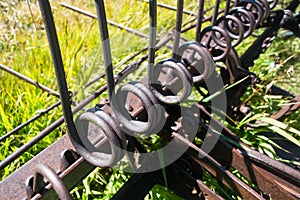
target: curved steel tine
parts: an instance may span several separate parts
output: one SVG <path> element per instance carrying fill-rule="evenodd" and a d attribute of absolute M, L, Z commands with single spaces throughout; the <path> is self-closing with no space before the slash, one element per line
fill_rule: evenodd
<path fill-rule="evenodd" d="M 72 200 L 72 198 L 66 186 L 60 178 L 55 172 L 54 170 L 47 165 L 41 164 L 39 164 L 36 168 L 35 170 L 33 186 L 33 192 L 37 193 L 41 191 L 45 185 L 44 184 L 43 178 L 45 177 L 52 186 L 55 191 L 60 199 L 63 200 Z"/>
<path fill-rule="evenodd" d="M 122 150 L 121 152 L 122 145 L 121 143 L 125 144 L 124 140 L 119 137 L 121 133 L 114 129 L 114 127 L 118 127 L 115 124 L 113 128 L 107 121 L 106 117 L 102 114 L 97 114 L 98 110 L 97 112 L 86 112 L 80 115 L 76 120 L 76 126 L 79 134 L 76 139 L 75 148 L 80 155 L 87 161 L 92 164 L 99 167 L 111 167 L 115 165 L 122 157 Z M 111 116 L 110 116 L 110 120 L 113 124 Z"/>
<path fill-rule="evenodd" d="M 184 64 L 181 63 L 181 62 L 174 59 L 167 59 L 169 60 L 164 60 L 160 62 L 155 66 L 155 70 L 153 75 L 154 79 L 156 82 L 152 84 L 153 88 L 155 88 L 155 90 L 153 90 L 154 94 L 158 100 L 164 103 L 169 104 L 176 104 L 181 103 L 186 100 L 191 93 L 192 89 L 192 79 L 191 75 Z M 172 87 L 173 84 L 173 88 L 170 88 L 166 85 L 162 86 L 159 80 L 159 78 L 162 71 L 163 73 L 163 68 L 166 69 L 170 69 L 173 73 L 177 74 L 173 78 L 171 74 L 171 79 L 168 83 L 168 85 Z M 169 95 L 164 94 L 169 88 L 172 94 L 167 94 Z M 182 89 L 182 93 L 178 96 L 176 95 L 180 89 Z M 182 85 L 180 83 L 181 81 Z"/>
<path fill-rule="evenodd" d="M 202 44 L 211 51 L 214 61 L 218 61 L 221 60 L 226 57 L 232 47 L 231 43 L 231 39 L 227 31 L 217 26 L 207 26 L 201 33 L 201 44 Z M 218 50 L 216 55 L 216 51 L 213 50 Z M 221 50 L 220 52 L 218 51 Z"/>
<path fill-rule="evenodd" d="M 176 26 L 174 36 L 174 42 L 172 52 L 173 58 L 178 58 L 178 51 L 180 40 L 181 29 L 182 23 L 183 12 L 184 0 L 177 0 L 177 9 L 176 22 Z"/>
<path fill-rule="evenodd" d="M 148 65 L 148 83 L 150 83 L 152 82 L 151 77 L 153 76 L 155 57 L 155 52 L 156 38 L 157 16 L 157 1 L 155 0 L 149 0 L 149 14 L 150 18 L 149 29 L 149 40 Z"/>
<path fill-rule="evenodd" d="M 198 16 L 198 19 L 196 27 L 196 33 L 195 40 L 198 42 L 200 42 L 201 38 L 201 31 L 202 23 L 204 12 L 204 0 L 199 0 Z"/>
<path fill-rule="evenodd" d="M 115 124 L 114 118 L 109 114 L 102 110 L 98 110 L 97 108 L 95 114 L 102 119 L 114 130 L 115 134 L 119 140 L 120 145 L 121 149 L 126 149 L 126 140 L 125 136 L 121 130 L 119 128 L 117 124 L 116 122 Z"/>
<path fill-rule="evenodd" d="M 252 13 L 255 17 L 255 22 L 256 24 L 260 24 L 262 22 L 263 18 L 263 9 L 259 3 L 257 2 L 259 1 L 249 0 L 244 0 L 242 1 L 237 5 L 243 7 Z"/>
<path fill-rule="evenodd" d="M 271 9 L 275 8 L 278 2 L 278 0 L 268 0 L 268 1 L 270 8 Z"/>
<path fill-rule="evenodd" d="M 105 7 L 104 2 L 103 0 L 95 0 L 96 5 L 96 9 L 98 18 L 98 22 L 100 31 L 100 35 L 102 44 L 102 50 L 104 59 L 104 63 L 106 72 L 106 77 L 108 88 L 109 97 L 110 99 L 114 88 L 114 83 L 113 68 L 112 64 L 111 51 L 107 23 Z"/>
<path fill-rule="evenodd" d="M 53 17 L 50 4 L 48 0 L 39 0 L 39 3 L 44 22 L 50 48 L 53 62 L 57 81 L 59 90 L 62 107 L 63 112 L 65 121 L 67 125 L 67 129 L 72 138 L 72 133 L 77 133 L 77 132 L 73 118 L 70 102 L 70 97 L 66 80 L 63 62 L 62 63 L 62 58 L 59 44 Z"/>
<path fill-rule="evenodd" d="M 139 134 L 150 135 L 157 132 L 161 129 L 164 124 L 161 124 L 162 120 L 164 117 L 164 112 L 161 106 L 160 107 L 150 88 L 140 82 L 135 82 L 133 81 L 121 86 L 116 93 L 116 97 L 112 99 L 112 108 L 116 118 L 122 125 L 121 130 L 130 135 L 135 134 Z M 133 94 L 142 102 L 144 109 L 147 113 L 147 120 L 143 121 L 134 119 L 132 119 L 131 114 L 126 108 L 125 104 L 127 98 L 130 93 Z"/>
<path fill-rule="evenodd" d="M 231 3 L 231 0 L 226 0 L 226 4 L 224 14 L 227 15 L 229 11 Z"/>
<path fill-rule="evenodd" d="M 240 19 L 233 15 L 224 15 L 217 20 L 217 25 L 224 29 L 229 35 L 232 41 L 232 47 L 234 47 L 238 45 L 244 38 L 244 33 L 245 33 L 243 24 L 242 23 L 240 20 Z"/>
<path fill-rule="evenodd" d="M 263 10 L 263 21 L 269 16 L 270 12 L 270 6 L 268 2 L 266 1 L 268 0 L 261 0 L 257 2 L 262 6 Z"/>
<path fill-rule="evenodd" d="M 180 46 L 179 50 L 179 54 L 186 65 L 192 76 L 193 82 L 195 83 L 203 81 L 204 79 L 208 77 L 213 73 L 214 69 L 214 61 L 207 48 L 206 48 L 196 41 L 192 42 L 187 42 Z"/>
<path fill-rule="evenodd" d="M 236 17 L 242 22 L 244 29 L 244 33 L 243 37 L 244 39 L 251 35 L 256 26 L 255 22 L 255 18 L 253 14 L 245 8 L 243 7 L 236 7 L 230 11 L 229 14 Z"/>
<path fill-rule="evenodd" d="M 212 25 L 216 25 L 216 22 L 218 15 L 219 10 L 220 0 L 216 0 L 215 2 L 214 13 L 212 19 Z"/>

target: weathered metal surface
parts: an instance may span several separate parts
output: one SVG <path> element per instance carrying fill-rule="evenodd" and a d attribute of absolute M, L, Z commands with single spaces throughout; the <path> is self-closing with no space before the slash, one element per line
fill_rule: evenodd
<path fill-rule="evenodd" d="M 42 189 L 43 191 L 45 187 L 45 183 L 44 178 L 49 182 L 54 189 L 59 198 L 59 199 L 70 200 L 72 199 L 70 194 L 69 191 L 66 186 L 63 182 L 62 179 L 60 179 L 54 170 L 47 165 L 42 165 L 40 164 L 36 166 L 33 181 L 33 185 L 32 190 L 33 188 L 33 193 L 42 193 Z"/>
<path fill-rule="evenodd" d="M 185 199 L 197 200 L 198 199 L 206 199 L 221 200 L 224 199 L 214 192 L 209 189 L 201 180 L 194 177 L 190 174 L 186 172 L 187 168 L 180 166 L 180 162 L 175 162 L 166 168 L 167 184 L 169 189 L 181 197 Z M 146 173 L 133 175 L 115 195 L 112 199 L 144 199 L 150 190 L 157 184 L 165 186 L 165 180 L 163 177 L 162 170 Z M 135 192 L 138 191 L 138 193 Z"/>
<path fill-rule="evenodd" d="M 64 136 L 32 159 L 22 166 L 16 171 L 12 174 L 3 180 L 0 184 L 0 199 L 24 199 L 28 198 L 27 195 L 26 182 L 28 182 L 30 177 L 33 177 L 36 168 L 39 164 L 43 164 L 47 165 L 57 172 L 61 171 L 61 165 L 62 155 L 61 155 L 64 150 L 70 149 L 75 150 L 71 144 L 67 135 Z"/>
<path fill-rule="evenodd" d="M 208 187 L 204 184 L 200 178 L 197 179 L 192 173 L 192 175 L 187 172 L 188 169 L 181 166 L 180 167 L 180 163 L 175 162 L 175 163 L 171 165 L 166 168 L 167 180 L 168 188 L 172 190 L 173 191 L 181 197 L 185 199 L 203 199 L 222 200 L 223 198 L 214 192 Z M 161 186 L 166 184 L 164 181 L 161 171 L 160 172 L 160 182 Z"/>
<path fill-rule="evenodd" d="M 300 179 L 295 180 L 291 180 L 300 175 L 299 171 L 297 171 L 286 165 L 279 169 L 281 170 L 285 170 L 285 174 L 284 178 L 280 178 L 280 173 L 278 169 L 276 173 L 272 173 L 272 167 L 269 165 L 267 165 L 267 160 L 265 156 L 264 159 L 259 159 L 261 160 L 260 164 L 253 162 L 254 156 L 258 159 L 260 155 L 253 156 L 249 158 L 251 154 L 251 150 L 247 151 L 240 150 L 233 147 L 225 141 L 219 140 L 215 147 L 210 153 L 218 162 L 224 166 L 230 166 L 236 169 L 244 176 L 258 187 L 262 191 L 271 197 L 276 195 L 276 198 L 281 198 L 292 199 L 300 197 L 300 190 L 299 183 Z M 268 163 L 273 166 L 278 168 L 281 164 L 272 159 L 268 159 L 274 163 Z M 219 153 L 222 152 L 222 155 Z"/>
<path fill-rule="evenodd" d="M 253 150 L 248 147 L 244 144 L 240 142 L 236 136 L 228 129 L 224 127 L 222 133 L 225 135 L 230 137 L 235 140 L 236 143 L 240 144 L 240 146 L 234 146 L 223 140 L 219 138 L 217 143 L 214 147 L 210 153 L 218 162 L 225 166 L 231 166 L 238 170 L 242 174 L 249 180 L 256 185 L 263 191 L 268 194 L 271 194 L 277 197 L 283 197 L 291 199 L 298 198 L 300 194 L 298 191 L 300 191 L 300 172 L 294 169 L 289 166 L 279 162 Z M 213 120 L 217 122 L 202 106 L 198 105 L 201 111 L 208 116 Z M 213 134 L 209 133 L 207 134 L 211 134 L 210 137 L 215 137 Z M 222 123 L 217 125 L 222 126 Z M 289 190 L 286 189 L 288 186 Z M 222 155 L 219 153 L 222 152 Z"/>
<path fill-rule="evenodd" d="M 181 142 L 182 142 L 190 147 L 187 153 L 193 160 L 201 166 L 205 168 L 205 169 L 219 180 L 228 187 L 234 191 L 238 192 L 243 198 L 248 199 L 264 199 L 261 195 L 245 183 L 239 179 L 230 172 L 227 170 L 219 163 L 213 158 L 206 153 L 201 149 L 194 144 L 189 141 L 182 136 L 176 133 L 171 133 Z"/>

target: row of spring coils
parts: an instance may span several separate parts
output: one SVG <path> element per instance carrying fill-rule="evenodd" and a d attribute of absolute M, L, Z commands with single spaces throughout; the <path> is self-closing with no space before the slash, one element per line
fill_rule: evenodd
<path fill-rule="evenodd" d="M 148 86 L 140 82 L 130 82 L 119 87 L 117 91 L 112 95 L 110 105 L 112 115 L 100 109 L 91 109 L 77 117 L 75 124 L 78 133 L 70 135 L 72 142 L 78 153 L 93 165 L 101 167 L 111 167 L 118 163 L 126 154 L 128 157 L 127 146 L 127 136 L 145 135 L 147 136 L 158 133 L 164 126 L 166 114 L 165 106 L 169 104 L 179 104 L 185 101 L 191 95 L 193 84 L 204 82 L 215 70 L 216 62 L 224 60 L 233 48 L 239 44 L 242 40 L 251 35 L 256 27 L 268 18 L 271 9 L 275 7 L 277 1 L 263 0 L 245 0 L 234 2 L 236 6 L 214 21 L 213 25 L 205 28 L 201 31 L 201 36 L 199 41 L 192 41 L 186 42 L 179 47 L 177 55 L 173 58 L 161 61 L 154 66 L 153 74 L 148 80 Z M 130 115 L 130 113 L 126 107 L 127 102 L 127 98 L 130 93 L 134 94 L 142 103 L 142 107 L 147 114 L 146 120 L 140 121 Z"/>

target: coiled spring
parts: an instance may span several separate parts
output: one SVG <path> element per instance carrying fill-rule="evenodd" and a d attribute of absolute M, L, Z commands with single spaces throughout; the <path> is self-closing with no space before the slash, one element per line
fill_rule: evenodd
<path fill-rule="evenodd" d="M 156 1 L 150 3 L 150 30 L 148 80 L 147 84 L 139 82 L 130 82 L 118 88 L 116 92 L 110 92 L 110 99 L 112 111 L 112 116 L 101 110 L 84 113 L 77 118 L 76 123 L 78 134 L 73 134 L 72 138 L 74 146 L 81 155 L 92 164 L 102 167 L 113 166 L 124 156 L 121 149 L 126 150 L 126 134 L 134 136 L 142 134 L 148 136 L 157 133 L 164 127 L 166 111 L 163 105 L 182 103 L 189 97 L 192 91 L 193 84 L 203 82 L 214 73 L 217 61 L 225 61 L 238 62 L 232 59 L 232 55 L 237 56 L 233 48 L 237 46 L 242 40 L 251 35 L 256 27 L 268 18 L 271 9 L 275 7 L 277 1 L 257 0 L 244 0 L 235 2 L 235 7 L 230 10 L 228 8 L 223 16 L 213 20 L 212 26 L 208 26 L 202 30 L 197 41 L 186 42 L 181 45 L 179 45 L 182 16 L 177 15 L 176 34 L 175 34 L 173 50 L 173 58 L 161 61 L 154 65 L 154 59 L 155 49 L 153 40 L 156 36 L 155 30 L 151 28 L 156 25 Z M 134 95 L 142 104 L 142 108 L 146 113 L 146 118 L 142 121 L 134 116 L 134 118 L 128 110 L 125 105 L 130 95 Z M 105 15 L 101 15 L 100 24 L 106 23 Z M 183 1 L 178 0 L 178 9 L 182 9 Z M 95 136 L 89 136 L 89 132 L 93 133 L 92 128 L 96 131 Z M 99 9 L 98 13 L 103 12 Z M 103 41 L 108 38 L 102 38 Z M 109 90 L 113 91 L 114 87 Z M 112 88 L 114 84 L 110 84 Z M 90 126 L 91 123 L 95 125 Z"/>

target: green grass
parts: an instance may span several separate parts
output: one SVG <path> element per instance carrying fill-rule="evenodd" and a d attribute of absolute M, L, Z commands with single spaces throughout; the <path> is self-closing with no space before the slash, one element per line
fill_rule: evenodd
<path fill-rule="evenodd" d="M 251 107 L 251 111 L 242 122 L 234 122 L 237 125 L 225 124 L 230 128 L 246 143 L 260 151 L 276 159 L 298 165 L 300 164 L 290 160 L 284 160 L 277 156 L 274 150 L 276 146 L 272 138 L 267 137 L 262 133 L 276 131 L 289 141 L 300 142 L 300 136 L 296 130 L 300 130 L 299 111 L 290 116 L 282 121 L 286 127 L 279 122 L 265 123 L 254 129 L 244 128 L 247 124 L 254 123 L 253 119 L 267 120 L 272 113 L 279 110 L 282 105 L 289 103 L 288 99 L 277 96 L 267 96 L 263 86 L 275 84 L 284 88 L 296 94 L 300 94 L 300 43 L 299 39 L 278 37 L 267 51 L 258 59 L 250 70 L 257 74 L 262 82 L 253 88 L 249 88 L 242 99 L 247 105 Z M 0 62 L 5 65 L 57 91 L 57 85 L 43 23 L 38 4 L 35 0 L 11 1 L 5 0 L 0 2 Z M 97 21 L 62 8 L 59 1 L 51 1 L 66 72 L 67 81 L 70 91 L 79 93 L 73 98 L 75 104 L 90 94 L 106 81 L 101 80 L 89 88 L 85 89 L 86 84 L 104 72 L 99 31 Z M 16 78 L 5 72 L 0 73 L 0 136 L 39 113 L 60 99 L 50 95 L 35 87 Z M 96 168 L 79 186 L 72 190 L 73 197 L 79 199 L 109 199 L 128 179 L 130 175 L 120 171 Z M 106 1 L 108 19 L 148 34 L 148 4 L 137 1 L 126 0 Z M 0 143 L 0 160 L 2 160 L 32 138 L 63 114 L 61 108 L 57 108 L 4 141 Z M 113 60 L 113 66 L 133 53 L 147 46 L 147 40 L 126 32 L 115 27 L 109 26 Z M 65 132 L 65 127 L 61 126 L 11 164 L 0 172 L 1 180 L 7 176 L 43 149 L 50 145 Z M 158 7 L 158 31 L 163 36 L 175 27 L 175 12 Z M 231 193 L 210 175 L 206 172 L 202 179 L 214 190 L 226 198 L 240 198 L 235 194 Z M 163 186 L 155 186 L 145 199 L 180 199 Z M 94 1 L 73 1 L 69 0 L 65 2 L 95 13 Z M 255 38 L 250 37 L 237 48 L 240 56 Z M 170 57 L 170 49 L 164 48 L 157 54 L 156 61 Z M 145 64 L 125 81 L 135 79 L 145 74 Z M 185 9 L 197 12 L 195 1 L 185 0 Z M 194 37 L 194 30 L 188 32 L 182 35 L 191 41 Z M 190 21 L 193 17 L 184 15 L 184 23 Z M 165 0 L 161 2 L 176 6 L 176 1 L 170 2 Z M 209 2 L 206 7 L 212 6 L 213 2 Z M 89 107 L 93 106 L 98 101 L 94 101 Z M 124 66 L 120 66 L 117 72 Z M 263 117 L 257 115 L 263 113 Z M 240 175 L 232 169 L 235 174 Z"/>

